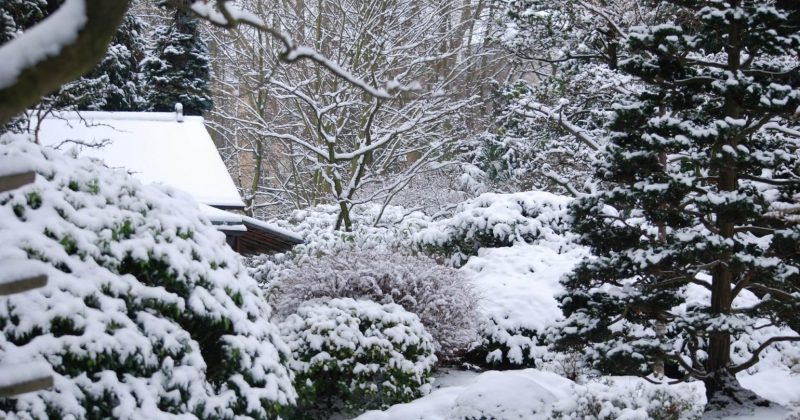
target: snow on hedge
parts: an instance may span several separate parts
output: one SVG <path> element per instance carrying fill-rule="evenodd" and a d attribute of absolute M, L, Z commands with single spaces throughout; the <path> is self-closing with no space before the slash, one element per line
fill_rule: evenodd
<path fill-rule="evenodd" d="M 296 386 L 300 396 L 297 418 L 327 418 L 334 409 L 356 414 L 366 409 L 385 408 L 396 403 L 410 401 L 430 392 L 431 375 L 435 362 L 433 339 L 423 326 L 418 317 L 395 304 L 382 305 L 374 302 L 345 298 L 309 301 L 303 304 L 281 324 L 281 329 L 295 356 L 292 367 L 296 374 Z"/>
<path fill-rule="evenodd" d="M 189 196 L 163 188 L 143 186 L 124 172 L 107 169 L 92 160 L 73 159 L 29 142 L 26 137 L 7 135 L 0 139 L 0 159 L 23 162 L 39 172 L 34 184 L 0 195 L 0 266 L 43 271 L 50 277 L 48 287 L 0 299 L 0 359 L 4 364 L 47 360 L 55 370 L 55 386 L 50 390 L 24 395 L 16 399 L 0 399 L 0 417 L 21 418 L 166 418 L 183 415 L 205 418 L 233 418 L 239 414 L 259 418 L 272 418 L 280 408 L 296 401 L 290 372 L 285 365 L 291 353 L 270 321 L 271 311 L 255 281 L 247 275 L 236 254 L 226 244 L 224 235 L 214 229 Z"/>
<path fill-rule="evenodd" d="M 510 194 L 487 193 L 459 205 L 451 217 L 434 222 L 414 235 L 414 242 L 430 253 L 446 256 L 455 265 L 460 266 L 471 256 L 476 255 L 480 248 L 492 248 L 510 246 L 517 242 L 538 243 L 559 249 L 570 236 L 567 208 L 571 198 L 540 191 L 530 191 Z"/>
<path fill-rule="evenodd" d="M 302 237 L 304 243 L 297 245 L 287 253 L 260 256 L 248 259 L 247 263 L 251 268 L 251 273 L 261 284 L 267 294 L 272 295 L 273 288 L 281 281 L 284 272 L 291 270 L 298 270 L 300 266 L 323 255 L 332 255 L 342 252 L 358 252 L 362 250 L 412 250 L 411 236 L 430 222 L 430 217 L 419 211 L 409 211 L 399 206 L 388 206 L 381 212 L 382 206 L 368 203 L 353 208 L 351 215 L 354 225 L 354 232 L 342 232 L 334 229 L 340 207 L 332 205 L 322 205 L 292 212 L 287 219 L 272 220 L 272 224 L 293 232 Z M 376 225 L 374 220 L 381 214 L 381 222 Z"/>
<path fill-rule="evenodd" d="M 562 316 L 554 296 L 563 290 L 559 282 L 560 277 L 571 270 L 578 261 L 588 256 L 588 251 L 573 244 L 573 236 L 568 230 L 567 206 L 572 199 L 543 192 L 533 191 L 508 194 L 487 193 L 459 205 L 450 216 L 434 221 L 423 213 L 392 206 L 385 209 L 382 226 L 373 226 L 374 218 L 380 210 L 380 206 L 360 206 L 354 215 L 356 231 L 348 234 L 332 231 L 338 209 L 334 206 L 322 206 L 293 213 L 286 223 L 287 227 L 302 234 L 306 243 L 295 248 L 291 255 L 264 258 L 254 273 L 276 301 L 283 299 L 280 289 L 285 275 L 300 271 L 320 254 L 336 254 L 342 252 L 364 253 L 371 249 L 405 252 L 421 251 L 463 266 L 461 270 L 474 286 L 481 299 L 481 314 L 478 319 L 482 344 L 475 352 L 476 362 L 508 366 L 531 366 L 534 360 L 543 357 L 545 349 L 535 337 Z"/>
<path fill-rule="evenodd" d="M 543 359 L 547 353 L 546 345 L 539 343 L 537 336 L 563 317 L 555 296 L 564 290 L 559 281 L 561 276 L 571 271 L 580 260 L 589 256 L 588 250 L 581 247 L 573 247 L 560 253 L 547 246 L 518 243 L 510 247 L 480 249 L 477 256 L 471 257 L 461 270 L 471 279 L 478 293 L 482 296 L 480 330 L 483 341 L 479 354 L 490 364 L 505 366 L 532 366 Z"/>

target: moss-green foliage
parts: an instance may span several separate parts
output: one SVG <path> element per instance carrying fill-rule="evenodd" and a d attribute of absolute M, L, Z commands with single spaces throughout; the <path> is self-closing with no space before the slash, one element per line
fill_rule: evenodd
<path fill-rule="evenodd" d="M 332 412 L 339 411 L 350 416 L 371 409 L 384 409 L 394 404 L 410 401 L 423 395 L 430 387 L 432 367 L 435 362 L 432 339 L 416 316 L 407 312 L 397 305 L 380 305 L 373 302 L 348 299 L 332 299 L 327 301 L 310 302 L 301 306 L 295 315 L 290 316 L 281 326 L 296 359 L 292 366 L 295 373 L 295 387 L 298 393 L 298 407 L 291 415 L 298 418 L 329 418 Z"/>

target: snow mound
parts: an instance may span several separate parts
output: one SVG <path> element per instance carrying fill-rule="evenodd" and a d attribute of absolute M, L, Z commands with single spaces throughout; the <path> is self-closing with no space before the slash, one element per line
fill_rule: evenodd
<path fill-rule="evenodd" d="M 698 383 L 669 386 L 651 384 L 641 379 L 629 377 L 615 377 L 602 382 L 592 382 L 580 385 L 555 374 L 532 369 L 514 371 L 491 371 L 485 372 L 461 384 L 439 389 L 424 397 L 409 403 L 396 405 L 382 412 L 372 411 L 360 416 L 357 420 L 384 420 L 397 419 L 420 420 L 503 419 L 577 419 L 581 418 L 642 420 L 656 418 L 690 419 L 699 417 L 704 404 L 703 385 Z"/>
<path fill-rule="evenodd" d="M 43 272 L 50 278 L 47 287 L 0 299 L 0 358 L 4 363 L 47 362 L 54 367 L 55 385 L 52 389 L 11 399 L 0 399 L 0 418 L 170 418 L 190 414 L 202 418 L 232 418 L 238 415 L 267 419 L 296 399 L 286 362 L 291 350 L 281 341 L 277 327 L 270 322 L 271 311 L 255 281 L 248 276 L 237 255 L 226 245 L 224 235 L 216 230 L 189 197 L 173 190 L 143 185 L 122 171 L 113 171 L 87 159 L 73 159 L 31 143 L 26 137 L 7 135 L 0 138 L 0 160 L 20 161 L 39 172 L 35 183 L 0 195 L 0 260 L 3 270 Z"/>
<path fill-rule="evenodd" d="M 468 387 L 456 398 L 454 406 L 449 415 L 452 418 L 462 419 L 469 418 L 479 419 L 481 418 L 546 420 L 546 407 L 565 397 L 569 390 L 568 381 L 553 374 L 535 371 L 517 373 L 513 372 L 507 372 L 489 371 L 479 376 L 472 386 Z M 504 392 L 497 392 L 500 388 Z"/>

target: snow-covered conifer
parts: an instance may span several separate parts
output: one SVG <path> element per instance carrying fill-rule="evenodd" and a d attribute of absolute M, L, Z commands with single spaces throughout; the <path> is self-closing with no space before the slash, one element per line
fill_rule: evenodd
<path fill-rule="evenodd" d="M 46 16 L 48 4 L 46 0 L 4 0 L 0 6 L 0 44 L 5 43 L 15 38 L 26 29 L 32 26 Z"/>
<path fill-rule="evenodd" d="M 146 91 L 143 81 L 142 71 L 140 64 L 145 55 L 145 35 L 143 25 L 137 16 L 129 12 L 125 17 L 113 40 L 104 58 L 91 73 L 83 78 L 103 77 L 107 79 L 104 94 L 104 104 L 100 106 L 98 110 L 111 111 L 144 111 Z"/>
<path fill-rule="evenodd" d="M 158 26 L 155 30 L 154 49 L 142 63 L 148 89 L 147 106 L 151 111 L 169 112 L 173 111 L 176 103 L 182 103 L 185 115 L 199 115 L 213 108 L 209 83 L 210 75 L 210 57 L 208 47 L 200 33 L 200 20 L 184 10 L 174 10 L 173 15 L 166 25 Z"/>
<path fill-rule="evenodd" d="M 800 306 L 800 267 L 796 256 L 800 227 L 789 218 L 774 217 L 776 210 L 791 206 L 800 187 L 798 132 L 790 128 L 800 105 L 800 32 L 796 4 L 789 1 L 683 1 L 671 1 L 675 16 L 662 24 L 631 28 L 626 40 L 631 55 L 618 63 L 623 71 L 643 81 L 646 88 L 615 105 L 606 149 L 598 167 L 598 176 L 616 186 L 612 190 L 578 200 L 571 208 L 575 229 L 598 257 L 585 261 L 564 282 L 568 292 L 559 297 L 567 320 L 558 338 L 561 345 L 578 345 L 599 366 L 611 371 L 654 372 L 657 376 L 671 365 L 682 375 L 703 379 L 711 408 L 731 402 L 746 403 L 755 397 L 742 391 L 734 374 L 754 366 L 763 352 L 776 343 L 800 340 L 796 332 L 784 329 L 745 349 L 732 350 L 732 341 L 754 334 L 754 329 L 785 325 Z M 710 296 L 703 304 L 686 304 L 688 286 L 706 288 Z"/>

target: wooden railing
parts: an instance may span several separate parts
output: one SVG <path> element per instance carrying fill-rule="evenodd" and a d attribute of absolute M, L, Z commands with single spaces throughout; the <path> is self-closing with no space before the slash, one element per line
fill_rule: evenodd
<path fill-rule="evenodd" d="M 24 364 L 6 365 L 0 364 L 0 398 L 13 397 L 24 393 L 33 392 L 49 388 L 53 386 L 52 368 L 46 362 L 33 362 Z M 0 300 L 4 296 L 25 292 L 45 286 L 48 280 L 46 275 L 39 274 L 29 275 L 18 275 L 13 272 L 9 274 L 2 269 L 3 261 L 0 261 Z M 0 193 L 6 192 L 34 182 L 36 175 L 32 170 L 24 172 L 18 172 L 0 176 Z"/>

